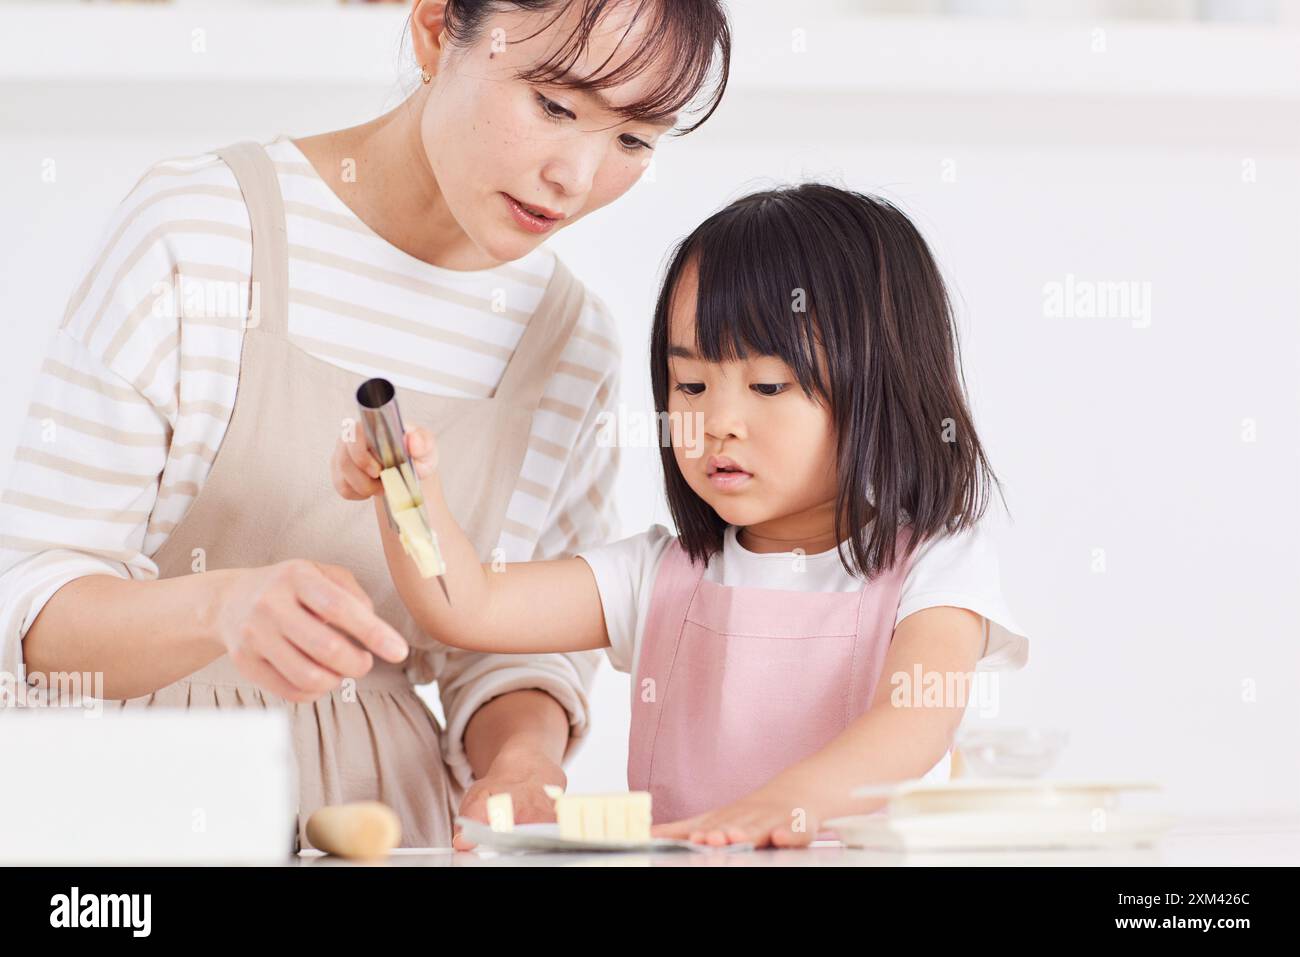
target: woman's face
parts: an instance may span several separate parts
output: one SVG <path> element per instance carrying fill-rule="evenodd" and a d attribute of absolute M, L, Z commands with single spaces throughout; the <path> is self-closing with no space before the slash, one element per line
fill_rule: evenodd
<path fill-rule="evenodd" d="M 542 60 L 571 34 L 581 4 L 565 10 L 550 28 L 537 32 L 555 13 L 512 10 L 489 16 L 472 48 L 450 46 L 444 33 L 430 52 L 438 61 L 421 117 L 421 137 L 433 173 L 451 215 L 472 242 L 495 261 L 510 261 L 524 256 L 551 235 L 622 195 L 635 183 L 649 163 L 657 140 L 670 126 L 623 120 L 587 93 L 527 82 L 514 75 Z M 573 69 L 580 76 L 607 72 L 636 49 L 641 28 L 638 23 L 619 44 L 635 4 L 616 6 L 592 33 L 590 44 Z M 613 105 L 625 105 L 643 97 L 658 77 L 646 75 L 600 93 Z M 424 30 L 425 39 L 440 36 L 442 3 L 417 2 L 412 31 Z M 511 200 L 557 216 L 540 221 L 520 216 Z M 416 36 L 416 50 L 420 56 L 421 36 Z"/>

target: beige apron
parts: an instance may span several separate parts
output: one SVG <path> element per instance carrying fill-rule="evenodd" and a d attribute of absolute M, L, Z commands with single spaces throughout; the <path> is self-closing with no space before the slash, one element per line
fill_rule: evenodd
<path fill-rule="evenodd" d="M 346 566 L 373 601 L 377 613 L 407 639 L 413 651 L 403 666 L 375 658 L 371 673 L 310 703 L 291 703 L 246 681 L 225 655 L 190 676 L 149 695 L 120 702 L 125 707 L 287 707 L 291 714 L 299 790 L 298 841 L 306 848 L 305 820 L 318 806 L 373 798 L 390 805 L 402 820 L 402 846 L 448 846 L 460 794 L 442 759 L 439 724 L 412 685 L 436 680 L 446 648 L 419 631 L 397 595 L 388 572 L 372 503 L 343 500 L 332 488 L 328 461 L 345 419 L 358 419 L 354 392 L 366 377 L 313 357 L 291 342 L 287 334 L 288 258 L 283 202 L 273 165 L 260 144 L 241 143 L 215 152 L 233 169 L 249 209 L 252 231 L 252 281 L 260 284 L 260 317 L 252 317 L 243 339 L 236 399 L 231 421 L 201 492 L 154 558 L 163 579 L 205 569 L 260 567 L 296 557 Z M 446 501 L 485 563 L 490 562 L 528 445 L 534 413 L 579 315 L 584 292 L 559 261 L 492 398 L 464 399 L 403 390 L 398 393 L 405 425 L 427 426 L 437 435 Z"/>

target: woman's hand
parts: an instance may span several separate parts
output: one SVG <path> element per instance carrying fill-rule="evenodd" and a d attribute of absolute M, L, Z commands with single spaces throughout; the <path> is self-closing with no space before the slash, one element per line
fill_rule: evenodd
<path fill-rule="evenodd" d="M 350 443 L 340 437 L 331 458 L 331 478 L 336 491 L 344 498 L 350 500 L 366 500 L 384 492 L 380 477 L 381 465 L 369 449 L 362 432 L 357 432 Z M 438 458 L 436 442 L 428 430 L 419 426 L 406 428 L 405 438 L 407 450 L 415 466 L 417 477 L 422 480 L 435 474 Z"/>
<path fill-rule="evenodd" d="M 486 801 L 489 796 L 507 792 L 511 794 L 515 820 L 517 824 L 555 821 L 554 802 L 543 792 L 543 786 L 549 784 L 564 788 L 568 780 L 560 766 L 542 754 L 536 752 L 526 753 L 515 752 L 510 754 L 503 753 L 494 760 L 485 776 L 475 781 L 462 800 L 458 815 L 487 823 Z M 453 839 L 453 848 L 464 851 L 471 850 L 475 845 L 466 839 L 457 827 Z"/>
<path fill-rule="evenodd" d="M 814 839 L 819 827 L 819 820 L 812 810 L 800 806 L 795 798 L 769 786 L 721 808 L 685 820 L 653 826 L 651 834 L 656 837 L 688 840 L 692 842 L 718 846 L 735 843 L 753 843 L 755 847 L 792 847 L 807 846 Z"/>
<path fill-rule="evenodd" d="M 297 558 L 268 566 L 217 572 L 229 578 L 219 590 L 214 618 L 218 639 L 240 673 L 258 686 L 296 703 L 313 700 L 336 688 L 344 677 L 361 677 L 371 669 L 374 654 L 394 663 L 404 660 L 410 650 L 399 633 L 375 614 L 372 602 L 346 568 Z"/>

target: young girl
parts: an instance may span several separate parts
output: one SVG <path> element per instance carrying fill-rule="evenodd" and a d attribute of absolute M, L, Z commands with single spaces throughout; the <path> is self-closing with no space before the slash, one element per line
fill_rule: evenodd
<path fill-rule="evenodd" d="M 881 802 L 850 797 L 866 783 L 947 776 L 949 749 L 966 704 L 959 685 L 975 668 L 1023 667 L 1027 645 L 1002 602 L 995 556 L 978 526 L 993 477 L 964 400 L 949 303 L 936 265 L 919 233 L 904 215 L 884 200 L 810 183 L 751 195 L 710 217 L 676 248 L 656 306 L 650 355 L 656 410 L 669 424 L 670 439 L 661 450 L 675 537 L 662 527 L 563 560 L 485 566 L 442 500 L 434 438 L 423 428 L 408 429 L 407 439 L 446 564 L 451 606 L 433 581 L 421 578 L 384 517 L 378 464 L 359 440 L 336 446 L 332 468 L 335 487 L 346 499 L 373 497 L 387 559 L 400 596 L 418 624 L 449 646 L 492 652 L 561 652 L 605 647 L 615 668 L 634 673 L 628 787 L 652 791 L 656 834 L 712 843 L 806 844 L 829 817 L 875 810 Z"/>

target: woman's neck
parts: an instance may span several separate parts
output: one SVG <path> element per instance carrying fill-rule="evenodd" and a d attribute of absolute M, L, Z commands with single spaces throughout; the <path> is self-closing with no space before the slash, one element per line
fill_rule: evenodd
<path fill-rule="evenodd" d="M 381 238 L 411 256 L 438 267 L 461 271 L 486 269 L 499 265 L 472 242 L 450 211 L 431 167 L 422 141 L 420 123 L 427 91 L 421 90 L 387 114 L 358 126 L 294 140 L 321 178 L 351 211 Z"/>

